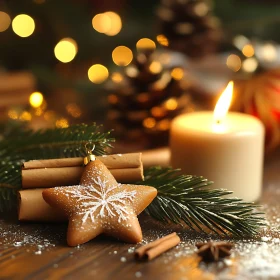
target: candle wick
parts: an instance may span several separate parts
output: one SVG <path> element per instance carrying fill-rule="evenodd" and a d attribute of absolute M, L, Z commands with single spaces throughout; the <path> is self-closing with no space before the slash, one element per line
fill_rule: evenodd
<path fill-rule="evenodd" d="M 216 120 L 216 124 L 221 124 L 221 120 L 217 119 L 219 120 Z"/>

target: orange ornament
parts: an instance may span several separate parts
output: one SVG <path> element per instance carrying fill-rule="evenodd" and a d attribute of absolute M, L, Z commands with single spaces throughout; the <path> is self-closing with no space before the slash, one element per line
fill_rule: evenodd
<path fill-rule="evenodd" d="M 241 80 L 235 81 L 235 92 L 236 94 L 233 109 L 256 116 L 263 122 L 266 128 L 266 151 L 275 149 L 280 143 L 280 69 L 274 69 L 254 76 L 247 80 Z"/>

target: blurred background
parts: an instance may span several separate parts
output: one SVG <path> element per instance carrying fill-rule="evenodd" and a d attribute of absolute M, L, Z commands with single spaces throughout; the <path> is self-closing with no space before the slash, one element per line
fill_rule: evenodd
<path fill-rule="evenodd" d="M 149 1 L 127 0 L 104 1 L 92 0 L 1 0 L 0 5 L 0 122 L 5 124 L 15 122 L 27 125 L 34 129 L 42 129 L 52 127 L 67 127 L 71 124 L 85 122 L 96 122 L 104 125 L 105 130 L 114 129 L 113 135 L 123 145 L 130 148 L 145 149 L 167 145 L 169 127 L 172 120 L 176 115 L 197 110 L 212 110 L 219 95 L 230 80 L 234 80 L 235 86 L 233 103 L 231 109 L 254 115 L 262 120 L 267 130 L 266 149 L 272 152 L 280 143 L 280 4 L 278 0 L 159 0 Z"/>

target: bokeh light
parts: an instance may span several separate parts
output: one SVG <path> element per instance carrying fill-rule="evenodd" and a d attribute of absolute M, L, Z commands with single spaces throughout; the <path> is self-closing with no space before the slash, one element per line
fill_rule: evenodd
<path fill-rule="evenodd" d="M 134 78 L 137 77 L 137 76 L 139 73 L 138 69 L 134 66 L 128 66 L 125 70 L 125 71 L 128 77 L 129 76 L 130 78 Z"/>
<path fill-rule="evenodd" d="M 112 58 L 114 63 L 119 66 L 126 66 L 131 62 L 133 58 L 133 54 L 131 50 L 128 47 L 124 46 L 119 46 L 115 48 L 112 53 Z"/>
<path fill-rule="evenodd" d="M 171 111 L 177 109 L 178 105 L 178 101 L 174 98 L 172 98 L 168 99 L 165 103 L 165 107 L 166 109 Z"/>
<path fill-rule="evenodd" d="M 267 43 L 263 45 L 261 49 L 261 55 L 264 60 L 268 62 L 272 62 L 276 60 L 277 60 L 277 51 L 276 46 L 270 43 Z"/>
<path fill-rule="evenodd" d="M 95 30 L 100 33 L 105 33 L 109 31 L 111 27 L 111 20 L 109 16 L 104 13 L 100 14 L 98 14 L 93 17 L 92 21 L 92 25 Z"/>
<path fill-rule="evenodd" d="M 29 102 L 32 107 L 37 108 L 41 106 L 44 100 L 42 93 L 38 92 L 34 92 L 30 95 L 29 100 Z"/>
<path fill-rule="evenodd" d="M 42 107 L 38 107 L 38 109 L 37 107 L 35 111 L 34 109 L 34 115 L 39 116 L 40 116 L 44 113 L 44 109 Z"/>
<path fill-rule="evenodd" d="M 156 45 L 154 41 L 148 38 L 143 38 L 139 40 L 136 44 L 136 48 L 139 50 L 151 49 L 152 50 L 156 48 Z"/>
<path fill-rule="evenodd" d="M 10 17 L 7 13 L 0 11 L 0 32 L 3 32 L 9 28 L 11 22 L 11 18 Z"/>
<path fill-rule="evenodd" d="M 18 119 L 18 114 L 16 110 L 10 109 L 8 112 L 8 117 L 15 120 Z"/>
<path fill-rule="evenodd" d="M 69 103 L 68 105 L 67 103 L 66 109 L 69 114 L 73 117 L 75 118 L 79 118 L 82 114 L 82 111 L 79 106 L 75 103 Z"/>
<path fill-rule="evenodd" d="M 194 8 L 194 13 L 198 16 L 202 17 L 206 15 L 209 11 L 209 7 L 206 3 L 202 2 L 197 2 L 199 3 L 195 5 Z"/>
<path fill-rule="evenodd" d="M 109 73 L 108 69 L 104 66 L 100 64 L 95 64 L 90 67 L 88 71 L 88 77 L 90 81 L 96 84 L 99 84 L 103 82 L 108 78 L 109 74 Z"/>
<path fill-rule="evenodd" d="M 121 30 L 122 26 L 122 22 L 120 17 L 117 13 L 110 11 L 107 12 L 95 15 L 92 20 L 92 25 L 95 30 L 100 33 L 103 33 L 109 36 L 114 36 L 118 34 Z"/>
<path fill-rule="evenodd" d="M 234 54 L 232 54 L 228 56 L 226 63 L 228 68 L 235 72 L 239 71 L 242 65 L 242 63 L 240 57 Z"/>
<path fill-rule="evenodd" d="M 240 35 L 238 35 L 234 37 L 233 42 L 233 43 L 238 49 L 242 50 L 243 47 L 247 44 L 249 44 L 249 42 L 248 38 L 244 37 L 246 36 Z"/>
<path fill-rule="evenodd" d="M 164 46 L 168 46 L 169 45 L 169 41 L 168 41 L 167 37 L 162 34 L 159 35 L 158 34 L 156 38 L 158 42 L 158 43 Z"/>
<path fill-rule="evenodd" d="M 246 57 L 252 57 L 255 53 L 254 47 L 250 44 L 247 44 L 243 47 L 242 52 Z"/>
<path fill-rule="evenodd" d="M 247 72 L 251 73 L 255 71 L 257 69 L 258 65 L 258 61 L 254 58 L 247 58 L 247 59 L 243 61 L 242 68 L 245 72 Z"/>
<path fill-rule="evenodd" d="M 60 61 L 64 63 L 67 63 L 73 60 L 75 57 L 77 53 L 78 49 L 76 41 L 71 38 L 65 38 L 58 42 L 54 49 L 54 53 L 56 58 Z"/>
<path fill-rule="evenodd" d="M 20 120 L 23 121 L 30 121 L 32 118 L 31 113 L 26 111 L 23 111 L 19 117 Z"/>
<path fill-rule="evenodd" d="M 121 30 L 122 26 L 122 22 L 120 16 L 114 12 L 106 12 L 105 14 L 110 17 L 111 23 L 111 27 L 105 34 L 109 36 L 114 36 L 118 34 Z"/>
<path fill-rule="evenodd" d="M 182 68 L 178 67 L 174 68 L 171 72 L 171 76 L 176 80 L 181 80 L 184 76 L 184 70 Z"/>
<path fill-rule="evenodd" d="M 123 77 L 120 73 L 116 72 L 115 72 L 113 73 L 112 73 L 111 77 L 112 81 L 116 82 L 114 83 L 119 83 L 123 81 Z"/>
<path fill-rule="evenodd" d="M 157 74 L 161 72 L 162 71 L 162 67 L 161 63 L 157 61 L 153 61 L 150 65 L 149 68 L 150 72 L 154 74 Z"/>
<path fill-rule="evenodd" d="M 156 123 L 156 120 L 153 118 L 150 117 L 143 120 L 143 126 L 147 128 L 151 128 L 155 127 Z"/>
<path fill-rule="evenodd" d="M 59 128 L 65 128 L 69 127 L 69 124 L 67 119 L 65 118 L 61 118 L 57 120 L 56 123 L 56 127 Z"/>
<path fill-rule="evenodd" d="M 157 125 L 158 129 L 162 131 L 167 131 L 170 127 L 170 120 L 166 119 L 162 119 L 164 120 L 159 121 Z"/>
<path fill-rule="evenodd" d="M 20 14 L 15 17 L 12 22 L 12 28 L 13 30 L 18 36 L 23 37 L 27 37 L 31 35 L 34 32 L 35 28 L 35 23 L 33 19 L 28 15 L 24 14 Z"/>
<path fill-rule="evenodd" d="M 151 113 L 154 117 L 159 118 L 161 118 L 166 115 L 166 110 L 163 110 L 165 109 L 159 106 L 156 106 L 151 109 Z"/>

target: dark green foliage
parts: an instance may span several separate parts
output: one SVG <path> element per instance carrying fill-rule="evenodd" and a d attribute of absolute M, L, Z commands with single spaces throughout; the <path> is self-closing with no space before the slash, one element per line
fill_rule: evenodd
<path fill-rule="evenodd" d="M 111 147 L 112 138 L 109 138 L 110 132 L 104 133 L 99 132 L 100 127 L 94 124 L 92 125 L 81 124 L 79 125 L 74 125 L 67 128 L 60 128 L 34 131 L 25 129 L 18 132 L 13 131 L 0 142 L 0 158 L 11 158 L 14 160 L 18 160 L 22 159 L 26 160 L 42 158 L 43 159 L 51 158 L 72 157 L 85 155 L 85 150 L 84 145 L 88 142 L 95 143 L 95 149 L 94 151 L 96 155 L 100 155 L 104 154 L 107 147 Z"/>
<path fill-rule="evenodd" d="M 21 184 L 21 176 L 20 171 L 22 162 L 35 159 L 44 159 L 68 157 L 76 157 L 85 155 L 85 144 L 91 142 L 95 144 L 94 154 L 99 155 L 105 154 L 107 148 L 111 147 L 111 142 L 115 141 L 110 136 L 110 132 L 100 132 L 100 127 L 95 124 L 88 125 L 84 124 L 70 126 L 69 128 L 61 128 L 41 130 L 34 132 L 24 127 L 9 127 L 9 130 L 3 128 L 3 139 L 0 143 L 0 210 L 2 210 L 8 206 L 15 198 L 16 190 L 20 188 Z"/>
<path fill-rule="evenodd" d="M 213 183 L 202 177 L 187 175 L 179 175 L 179 170 L 175 170 L 170 168 L 152 167 L 146 171 L 145 178 L 145 184 L 157 188 L 158 194 L 150 206 L 145 211 L 154 218 L 163 222 L 170 221 L 177 224 L 187 224 L 192 230 L 206 231 L 210 231 L 217 234 L 222 235 L 232 234 L 240 237 L 246 235 L 250 236 L 256 234 L 265 221 L 261 213 L 255 210 L 259 207 L 251 203 L 247 203 L 237 198 L 224 197 L 232 192 L 221 189 L 211 189 L 206 187 Z"/>

